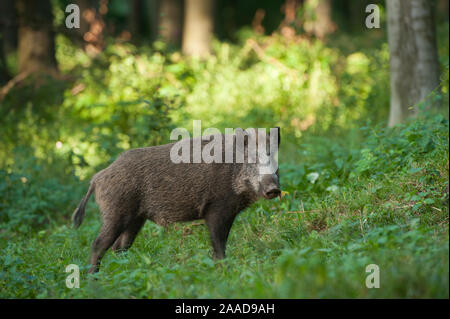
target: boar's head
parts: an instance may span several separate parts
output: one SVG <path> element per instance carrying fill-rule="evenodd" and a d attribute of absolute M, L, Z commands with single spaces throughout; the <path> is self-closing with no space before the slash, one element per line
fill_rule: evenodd
<path fill-rule="evenodd" d="M 280 142 L 280 127 L 270 129 L 268 134 L 265 129 L 248 129 L 244 131 L 241 129 L 236 129 L 236 163 L 242 163 L 241 171 L 238 176 L 240 189 L 244 188 L 246 192 L 251 191 L 255 197 L 262 197 L 268 199 L 272 199 L 281 195 L 281 191 L 279 181 L 278 164 L 276 160 L 278 149 Z"/>

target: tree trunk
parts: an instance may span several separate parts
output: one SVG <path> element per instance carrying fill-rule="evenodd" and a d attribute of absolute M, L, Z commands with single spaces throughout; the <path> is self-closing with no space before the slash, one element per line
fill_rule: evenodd
<path fill-rule="evenodd" d="M 149 40 L 152 42 L 156 40 L 157 40 L 158 35 L 158 31 L 159 9 L 159 5 L 157 0 L 144 0 L 144 8 L 145 10 L 144 15 L 144 19 L 146 19 L 147 23 L 146 27 L 146 31 L 149 36 Z"/>
<path fill-rule="evenodd" d="M 407 117 L 416 115 L 418 111 L 416 104 L 427 97 L 431 92 L 439 86 L 439 67 L 433 11 L 431 1 L 425 0 L 388 0 L 387 4 L 388 26 L 388 39 L 390 51 L 390 82 L 391 89 L 389 125 L 391 127 L 401 122 Z"/>
<path fill-rule="evenodd" d="M 213 30 L 214 0 L 185 0 L 185 11 L 184 28 L 182 48 L 183 53 L 193 56 L 202 57 L 208 55 L 210 52 L 210 48 Z"/>
<path fill-rule="evenodd" d="M 141 37 L 142 33 L 142 27 L 144 23 L 143 18 L 144 3 L 143 0 L 132 0 L 131 3 L 131 8 L 130 13 L 128 17 L 128 22 L 132 38 L 135 42 Z"/>
<path fill-rule="evenodd" d="M 449 16 L 449 0 L 438 0 L 437 4 L 437 8 L 438 16 L 442 17 L 440 18 L 443 19 L 448 20 Z"/>
<path fill-rule="evenodd" d="M 4 42 L 3 38 L 3 34 L 0 34 L 0 85 L 2 85 L 6 83 L 10 78 L 9 73 L 7 69 L 6 60 L 4 55 L 3 42 Z"/>
<path fill-rule="evenodd" d="M 314 17 L 312 21 L 306 21 L 304 27 L 307 32 L 312 34 L 320 39 L 325 39 L 326 35 L 335 31 L 336 29 L 336 24 L 332 20 L 331 14 L 332 10 L 331 1 L 329 0 L 308 0 L 314 6 Z"/>
<path fill-rule="evenodd" d="M 4 53 L 9 53 L 15 51 L 17 48 L 17 32 L 16 15 L 15 8 L 13 0 L 0 0 L 0 32 L 2 36 L 3 42 L 3 47 Z"/>
<path fill-rule="evenodd" d="M 50 0 L 35 1 L 23 0 L 17 0 L 16 3 L 19 23 L 18 38 L 18 58 L 19 72 L 54 71 L 57 67 L 55 56 L 55 51 L 53 27 L 53 18 L 51 8 Z"/>
<path fill-rule="evenodd" d="M 182 29 L 182 0 L 161 0 L 159 6 L 159 19 L 158 34 L 166 43 L 174 45 L 180 45 L 181 41 Z"/>
<path fill-rule="evenodd" d="M 296 30 L 300 25 L 302 19 L 298 19 L 297 14 L 298 9 L 302 4 L 302 2 L 298 0 L 286 0 L 284 4 L 281 9 L 284 14 L 284 18 L 280 25 L 280 31 L 283 36 L 287 38 L 293 38 L 296 34 Z"/>

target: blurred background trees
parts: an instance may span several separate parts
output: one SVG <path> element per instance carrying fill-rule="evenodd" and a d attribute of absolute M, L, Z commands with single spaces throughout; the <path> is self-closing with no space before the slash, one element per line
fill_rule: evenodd
<path fill-rule="evenodd" d="M 35 72 L 56 69 L 57 65 L 55 55 L 55 51 L 52 10 L 50 0 L 38 1 L 16 0 L 16 4 L 18 28 L 18 71 L 24 73 Z"/>
<path fill-rule="evenodd" d="M 168 0 L 166 1 L 159 1 L 158 6 L 159 4 L 158 30 L 158 34 L 162 40 L 169 44 L 169 45 L 180 46 L 181 42 L 182 33 L 183 27 L 183 0 Z"/>
<path fill-rule="evenodd" d="M 16 12 L 14 5 L 14 0 L 5 0 L 0 2 L 0 33 L 2 37 L 3 50 L 2 53 L 5 54 L 10 53 L 17 48 L 17 26 L 18 28 Z"/>
<path fill-rule="evenodd" d="M 97 125 L 102 122 L 106 128 L 95 133 L 101 135 L 97 140 L 110 136 L 110 144 L 120 149 L 130 144 L 133 136 L 140 136 L 147 143 L 146 137 L 163 134 L 156 130 L 175 125 L 188 125 L 190 118 L 202 118 L 209 125 L 224 126 L 281 125 L 296 138 L 308 134 L 331 134 L 363 124 L 368 121 L 393 125 L 418 114 L 418 108 L 448 106 L 448 76 L 448 1 L 441 0 L 343 1 L 321 0 L 147 0 L 48 0 L 37 2 L 22 0 L 3 0 L 0 5 L 0 97 L 4 121 L 19 114 L 9 113 L 12 108 L 25 110 L 39 104 L 60 106 L 67 112 L 77 110 L 71 117 Z M 65 28 L 66 6 L 72 2 L 80 6 L 81 22 L 79 30 Z M 366 5 L 376 3 L 380 9 L 381 29 L 368 29 L 365 24 Z M 54 83 L 37 79 L 38 74 L 58 75 Z"/>
<path fill-rule="evenodd" d="M 0 85 L 2 85 L 6 83 L 10 78 L 10 76 L 8 72 L 7 67 L 4 51 L 3 46 L 3 41 L 0 40 Z"/>
<path fill-rule="evenodd" d="M 211 49 L 211 45 L 214 23 L 214 0 L 185 0 L 185 8 L 183 36 L 182 50 L 184 54 L 195 56 L 204 56 L 209 54 Z"/>
<path fill-rule="evenodd" d="M 35 2 L 24 0 L 4 0 L 0 5 L 0 83 L 5 83 L 13 75 L 45 70 L 50 71 L 58 69 L 55 54 L 55 34 L 64 34 L 72 41 L 83 48 L 90 56 L 96 56 L 104 50 L 106 38 L 127 41 L 142 45 L 161 42 L 170 50 L 179 50 L 187 56 L 204 57 L 211 53 L 214 38 L 237 44 L 248 29 L 259 35 L 269 35 L 275 32 L 288 39 L 313 38 L 333 44 L 334 32 L 338 32 L 337 39 L 344 32 L 352 32 L 355 36 L 368 31 L 363 23 L 366 15 L 365 6 L 374 1 L 290 0 L 269 1 L 203 0 L 135 0 L 131 1 L 109 0 L 75 0 L 81 11 L 81 27 L 77 29 L 65 29 L 61 13 L 71 1 L 59 0 Z M 442 0 L 431 1 L 423 0 L 394 0 L 386 2 L 388 25 L 382 27 L 380 36 L 385 37 L 388 30 L 391 59 L 391 96 L 389 122 L 390 126 L 400 122 L 410 115 L 417 114 L 415 106 L 439 85 L 439 62 L 437 53 L 435 11 L 440 22 L 448 18 L 448 1 Z M 17 65 L 8 68 L 7 56 L 17 52 Z M 374 2 L 383 8 L 384 0 Z M 53 11 L 59 12 L 59 16 L 53 19 Z M 371 34 L 380 34 L 375 31 Z"/>
<path fill-rule="evenodd" d="M 435 3 L 427 0 L 391 0 L 387 2 L 388 26 L 388 34 L 390 53 L 391 83 L 391 94 L 389 126 L 393 126 L 401 122 L 410 115 L 417 115 L 418 109 L 417 104 L 429 96 L 433 91 L 438 89 L 440 82 L 440 69 L 438 57 L 434 7 Z"/>

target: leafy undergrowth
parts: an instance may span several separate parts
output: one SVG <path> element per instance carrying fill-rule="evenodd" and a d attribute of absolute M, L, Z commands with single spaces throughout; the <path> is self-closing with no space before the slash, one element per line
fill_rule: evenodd
<path fill-rule="evenodd" d="M 71 229 L 68 218 L 75 205 L 62 192 L 45 194 L 37 188 L 20 202 L 13 201 L 23 180 L 9 173 L 0 184 L 5 195 L 0 205 L 9 212 L 0 232 L 0 297 L 7 298 L 235 298 L 429 298 L 449 298 L 448 121 L 438 115 L 417 120 L 394 129 L 364 128 L 362 142 L 354 147 L 350 143 L 341 145 L 325 139 L 318 143 L 305 144 L 298 149 L 299 164 L 285 164 L 280 167 L 283 188 L 287 194 L 280 200 L 260 201 L 238 216 L 231 231 L 225 261 L 212 262 L 208 233 L 204 224 L 200 222 L 173 225 L 165 229 L 148 222 L 129 251 L 123 254 L 106 253 L 100 272 L 93 276 L 87 275 L 89 251 L 100 225 L 97 206 L 91 200 L 88 205 L 87 218 L 79 230 Z M 61 211 L 62 218 L 31 232 L 27 227 L 21 229 L 13 213 L 24 209 L 34 201 L 48 205 L 34 207 L 35 211 Z M 80 289 L 67 289 L 65 266 L 76 263 L 81 269 Z M 380 288 L 367 289 L 366 284 L 366 265 L 378 264 L 380 272 Z M 65 190 L 78 196 L 84 190 L 74 186 Z M 48 186 L 58 190 L 58 181 L 48 181 Z M 32 222 L 46 223 L 46 218 Z"/>

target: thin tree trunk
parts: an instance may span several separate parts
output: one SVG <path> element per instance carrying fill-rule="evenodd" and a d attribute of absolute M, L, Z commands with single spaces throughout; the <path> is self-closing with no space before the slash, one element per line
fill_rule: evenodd
<path fill-rule="evenodd" d="M 159 4 L 159 18 L 158 35 L 167 43 L 175 45 L 181 45 L 182 25 L 182 18 L 183 14 L 182 5 L 182 0 L 161 0 Z"/>
<path fill-rule="evenodd" d="M 284 14 L 284 18 L 280 25 L 280 31 L 283 36 L 287 38 L 291 38 L 295 36 L 296 32 L 296 27 L 299 27 L 301 22 L 297 17 L 297 13 L 298 9 L 302 4 L 302 2 L 298 0 L 286 0 L 281 9 Z"/>
<path fill-rule="evenodd" d="M 185 0 L 185 11 L 184 28 L 182 48 L 183 53 L 192 56 L 202 57 L 208 55 L 211 49 L 211 42 L 213 31 L 214 19 L 213 21 L 214 13 L 214 0 Z"/>
<path fill-rule="evenodd" d="M 448 20 L 449 12 L 449 0 L 438 0 L 437 5 L 437 10 L 440 14 L 440 16 L 445 16 Z"/>
<path fill-rule="evenodd" d="M 425 0 L 388 0 L 387 4 L 388 24 L 388 39 L 390 51 L 390 82 L 391 90 L 389 124 L 390 128 L 410 116 L 415 116 L 418 111 L 416 104 L 427 97 L 431 92 L 439 86 L 439 67 L 433 11 L 431 1 Z"/>
<path fill-rule="evenodd" d="M 315 4 L 314 13 L 314 17 L 313 21 L 305 21 L 305 30 L 320 39 L 324 39 L 328 34 L 334 32 L 336 29 L 336 24 L 332 20 L 331 13 L 332 11 L 331 0 L 306 0 L 311 1 Z"/>
<path fill-rule="evenodd" d="M 144 16 L 147 21 L 147 25 L 146 26 L 150 41 L 154 41 L 157 39 L 158 35 L 158 29 L 159 11 L 159 7 L 158 0 L 144 0 L 144 7 L 145 9 Z"/>
<path fill-rule="evenodd" d="M 144 21 L 142 20 L 143 15 L 142 15 L 144 7 L 144 3 L 143 0 L 132 0 L 131 3 L 131 9 L 128 22 L 133 41 L 135 41 L 139 39 L 141 35 L 141 27 Z"/>
<path fill-rule="evenodd" d="M 16 3 L 19 22 L 18 39 L 18 58 L 19 72 L 54 71 L 57 67 L 55 55 L 55 51 L 53 27 L 53 18 L 51 8 L 50 0 L 35 1 L 23 0 L 17 0 Z"/>
<path fill-rule="evenodd" d="M 16 28 L 14 28 L 14 19 L 15 15 L 14 4 L 12 0 L 4 0 L 0 2 L 0 85 L 2 85 L 8 81 L 10 77 L 7 67 L 5 55 L 9 51 L 14 47 L 14 41 L 13 33 Z M 6 47 L 11 46 L 7 49 Z"/>
<path fill-rule="evenodd" d="M 9 73 L 7 69 L 6 60 L 4 54 L 3 44 L 4 40 L 3 38 L 3 34 L 0 34 L 0 85 L 2 85 L 7 82 L 10 78 L 10 77 Z"/>
<path fill-rule="evenodd" d="M 17 31 L 16 12 L 13 0 L 0 0 L 0 33 L 2 34 L 3 42 L 3 48 L 5 53 L 8 53 L 17 50 Z"/>

